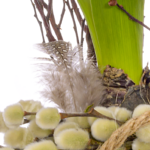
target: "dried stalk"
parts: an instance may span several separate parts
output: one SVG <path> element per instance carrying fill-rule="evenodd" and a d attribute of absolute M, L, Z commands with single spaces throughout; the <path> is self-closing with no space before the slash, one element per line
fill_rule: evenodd
<path fill-rule="evenodd" d="M 103 145 L 98 147 L 97 150 L 114 150 L 118 148 L 122 145 L 123 145 L 123 144 L 127 138 L 128 137 L 135 133 L 140 127 L 149 123 L 150 123 L 150 111 L 148 111 L 138 117 L 134 118 L 132 118 L 119 128 L 115 131 L 113 133 L 110 137 Z"/>

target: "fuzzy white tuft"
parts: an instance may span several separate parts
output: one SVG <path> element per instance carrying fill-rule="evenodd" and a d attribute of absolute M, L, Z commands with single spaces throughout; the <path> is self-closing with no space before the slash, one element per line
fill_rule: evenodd
<path fill-rule="evenodd" d="M 57 104 L 59 108 L 63 111 L 68 112 L 83 112 L 89 105 L 94 104 L 94 106 L 98 105 L 100 102 L 100 97 L 103 95 L 104 91 L 104 87 L 101 80 L 102 76 L 98 70 L 98 68 L 93 65 L 92 62 L 83 60 L 82 56 L 80 56 L 80 52 L 82 48 L 81 46 L 77 46 L 73 51 L 71 45 L 72 44 L 62 41 L 56 41 L 51 43 L 41 44 L 37 45 L 40 50 L 50 55 L 51 61 L 49 59 L 45 59 L 49 61 L 47 63 L 43 63 L 40 67 L 40 73 L 42 69 L 42 76 L 41 83 L 44 83 L 45 88 L 42 92 L 42 94 L 48 101 L 52 101 Z"/>
<path fill-rule="evenodd" d="M 94 122 L 91 127 L 91 132 L 93 137 L 97 140 L 102 141 L 106 141 L 117 128 L 119 127 L 117 123 L 114 121 L 106 119 L 98 119 L 95 121 Z"/>
<path fill-rule="evenodd" d="M 119 107 L 115 109 L 115 113 L 113 114 L 115 114 L 115 118 L 118 120 L 122 122 L 125 122 L 131 118 L 132 114 L 133 113 L 129 110 L 125 108 L 121 108 Z"/>
<path fill-rule="evenodd" d="M 64 122 L 62 123 L 61 123 L 55 128 L 54 133 L 54 138 L 57 137 L 58 134 L 62 131 L 66 129 L 75 128 L 79 128 L 79 125 L 73 122 Z"/>
<path fill-rule="evenodd" d="M 114 114 L 116 109 L 119 107 L 116 106 L 112 106 L 108 107 L 108 109 L 109 110 Z"/>
<path fill-rule="evenodd" d="M 8 146 L 15 148 L 23 149 L 24 147 L 32 142 L 33 142 L 34 138 L 32 134 L 27 128 L 23 128 L 19 127 L 19 128 L 9 130 L 5 133 L 4 138 L 4 144 L 6 144 Z"/>
<path fill-rule="evenodd" d="M 137 117 L 144 113 L 144 112 L 149 111 L 150 111 L 150 105 L 146 104 L 141 104 L 139 105 L 135 108 L 133 112 L 132 117 Z"/>
<path fill-rule="evenodd" d="M 27 146 L 26 146 L 24 150 L 58 150 L 56 146 L 52 141 L 48 140 L 42 140 L 44 141 L 37 142 L 30 144 Z"/>
<path fill-rule="evenodd" d="M 88 121 L 88 117 L 77 117 L 78 123 L 81 128 L 89 128 L 90 126 L 89 122 Z"/>
<path fill-rule="evenodd" d="M 0 132 L 4 133 L 9 129 L 6 125 L 3 118 L 2 113 L 1 111 L 0 113 Z"/>
<path fill-rule="evenodd" d="M 3 118 L 6 124 L 14 126 L 13 125 L 17 126 L 15 125 L 21 125 L 23 123 L 24 119 L 23 120 L 24 112 L 24 111 L 22 107 L 18 102 L 17 104 L 11 105 L 6 107 L 4 110 L 3 114 Z"/>
<path fill-rule="evenodd" d="M 78 124 L 78 120 L 77 117 L 71 117 L 64 119 L 68 122 L 74 122 Z"/>
<path fill-rule="evenodd" d="M 54 129 L 59 123 L 61 119 L 60 115 L 57 109 L 56 108 L 52 108 L 51 107 L 47 108 L 43 108 L 38 111 L 36 115 L 36 123 L 40 128 L 45 129 Z"/>
<path fill-rule="evenodd" d="M 55 136 L 55 142 L 60 149 L 84 149 L 87 145 L 89 141 L 89 136 L 88 132 L 81 129 L 67 129 L 63 131 L 58 134 L 56 138 Z"/>
<path fill-rule="evenodd" d="M 146 124 L 148 125 L 145 125 L 139 128 L 136 132 L 136 136 L 143 142 L 150 143 L 150 124 Z"/>
<path fill-rule="evenodd" d="M 46 130 L 40 128 L 36 123 L 35 120 L 32 120 L 29 125 L 28 127 L 29 131 L 33 134 L 34 137 L 41 138 L 47 137 L 48 135 L 52 134 L 52 130 L 48 129 L 44 129 Z"/>
<path fill-rule="evenodd" d="M 7 147 L 2 147 L 4 148 L 0 148 L 0 150 L 15 150 L 13 148 Z"/>
<path fill-rule="evenodd" d="M 40 101 L 28 100 L 21 100 L 17 103 L 20 103 L 23 108 L 24 111 L 31 112 L 37 112 L 43 107 Z M 26 119 L 31 120 L 35 119 L 35 116 L 33 115 L 29 115 L 31 116 L 25 116 Z"/>
<path fill-rule="evenodd" d="M 141 142 L 138 138 L 134 140 L 132 144 L 132 149 L 135 150 L 150 150 L 150 143 L 147 143 Z"/>
<path fill-rule="evenodd" d="M 108 117 L 113 118 L 113 113 L 105 107 L 101 106 L 96 106 L 94 109 L 98 112 Z M 93 123 L 97 118 L 95 117 L 88 117 L 88 121 L 91 126 Z"/>

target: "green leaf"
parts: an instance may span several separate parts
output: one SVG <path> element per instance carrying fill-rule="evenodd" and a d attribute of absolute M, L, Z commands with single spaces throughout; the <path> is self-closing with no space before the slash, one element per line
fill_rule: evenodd
<path fill-rule="evenodd" d="M 125 13 L 116 6 L 108 6 L 108 0 L 78 0 L 80 6 L 84 14 L 89 27 L 92 38 L 93 43 L 95 48 L 98 65 L 102 73 L 107 65 L 111 65 L 112 67 L 119 68 L 123 69 L 125 73 L 127 73 L 130 78 L 137 84 L 139 84 L 142 72 L 142 59 L 143 37 L 143 27 L 136 22 L 132 21 Z M 129 0 L 131 1 L 123 0 L 118 0 L 118 3 L 124 7 L 124 9 L 137 19 L 143 22 L 144 14 L 143 16 L 144 6 L 144 0 Z"/>

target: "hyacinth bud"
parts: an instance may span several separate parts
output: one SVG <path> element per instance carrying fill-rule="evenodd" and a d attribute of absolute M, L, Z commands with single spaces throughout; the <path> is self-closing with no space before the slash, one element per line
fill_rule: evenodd
<path fill-rule="evenodd" d="M 58 134 L 62 131 L 66 129 L 77 128 L 79 128 L 79 125 L 77 123 L 71 122 L 65 122 L 61 123 L 55 128 L 54 133 L 54 138 L 57 137 Z"/>
<path fill-rule="evenodd" d="M 55 142 L 60 149 L 84 149 L 87 145 L 89 141 L 89 136 L 88 132 L 78 128 L 79 129 L 68 129 L 64 130 L 57 135 L 57 137 L 55 137 Z"/>
<path fill-rule="evenodd" d="M 117 128 L 119 127 L 117 123 L 114 121 L 106 119 L 98 119 L 95 121 L 94 122 L 91 127 L 91 132 L 93 137 L 97 140 L 102 141 L 106 141 Z"/>
<path fill-rule="evenodd" d="M 3 116 L 3 118 L 6 124 L 11 126 L 15 126 L 20 125 L 23 123 L 24 119 L 23 120 L 24 115 L 24 111 L 22 107 L 18 102 L 17 104 L 15 104 L 8 106 L 4 109 Z"/>
<path fill-rule="evenodd" d="M 136 135 L 140 141 L 147 143 L 150 143 L 150 124 L 146 124 L 148 125 L 145 125 L 141 127 L 136 131 Z"/>
<path fill-rule="evenodd" d="M 9 129 L 6 125 L 3 118 L 2 113 L 1 111 L 0 113 L 0 132 L 4 133 Z"/>
<path fill-rule="evenodd" d="M 48 140 L 42 140 L 44 141 L 37 142 L 30 144 L 27 146 L 26 146 L 24 150 L 58 150 L 56 146 L 52 141 Z"/>
<path fill-rule="evenodd" d="M 32 134 L 27 128 L 23 128 L 19 127 L 19 128 L 9 130 L 5 133 L 4 138 L 4 144 L 6 144 L 8 146 L 15 148 L 23 149 L 25 146 L 33 142 L 34 140 L 34 138 Z"/>
<path fill-rule="evenodd" d="M 133 112 L 132 117 L 137 117 L 146 112 L 146 111 L 150 111 L 150 105 L 146 104 L 141 104 L 139 105 L 135 108 Z"/>
<path fill-rule="evenodd" d="M 101 113 L 101 114 L 111 118 L 113 118 L 113 115 L 111 111 L 106 108 L 101 106 L 98 106 L 94 108 L 97 112 Z M 91 126 L 93 123 L 97 118 L 95 117 L 88 117 L 88 121 Z"/>
<path fill-rule="evenodd" d="M 134 140 L 132 144 L 132 150 L 150 150 L 150 143 L 145 143 L 141 141 L 138 139 L 138 138 Z"/>
<path fill-rule="evenodd" d="M 36 115 L 36 123 L 40 128 L 45 129 L 54 129 L 59 123 L 61 119 L 60 115 L 57 109 L 56 108 L 52 108 L 48 107 L 50 108 L 44 108 L 40 109 Z"/>
<path fill-rule="evenodd" d="M 24 111 L 31 112 L 38 112 L 42 107 L 43 109 L 43 107 L 40 101 L 28 100 L 21 100 L 17 103 L 20 103 L 23 108 Z M 26 119 L 31 120 L 35 119 L 35 115 L 31 115 L 29 116 L 25 116 Z"/>
<path fill-rule="evenodd" d="M 132 114 L 132 112 L 131 111 L 126 109 L 127 108 L 122 108 L 118 107 L 118 109 L 117 107 L 114 114 L 116 119 L 122 122 L 125 122 L 131 118 Z"/>
<path fill-rule="evenodd" d="M 48 129 L 44 129 L 46 130 L 40 128 L 36 123 L 35 120 L 32 120 L 29 125 L 28 128 L 30 132 L 31 132 L 34 137 L 41 138 L 47 137 L 48 135 L 52 134 L 52 130 Z"/>

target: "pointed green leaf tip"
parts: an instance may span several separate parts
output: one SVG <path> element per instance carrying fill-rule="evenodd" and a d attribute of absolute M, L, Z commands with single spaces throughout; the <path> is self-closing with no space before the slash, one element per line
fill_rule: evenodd
<path fill-rule="evenodd" d="M 77 0 L 83 12 L 90 30 L 90 31 L 95 49 L 99 69 L 103 72 L 107 64 L 113 66 L 111 67 L 119 68 L 123 69 L 125 73 L 127 73 L 130 78 L 137 84 L 139 84 L 142 72 L 142 59 L 143 37 L 143 27 L 137 23 L 133 21 L 121 10 L 116 6 L 109 6 L 108 4 L 109 0 Z M 125 10 L 137 19 L 143 22 L 144 14 L 143 16 L 144 6 L 144 0 L 129 0 L 131 1 L 123 0 L 118 0 L 118 4 L 123 6 Z"/>
<path fill-rule="evenodd" d="M 86 108 L 84 112 L 87 113 L 91 110 L 92 107 L 93 109 L 94 104 L 89 105 L 87 108 Z"/>

